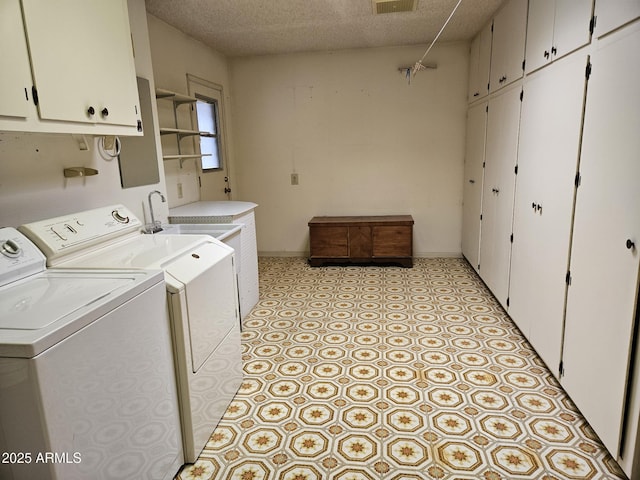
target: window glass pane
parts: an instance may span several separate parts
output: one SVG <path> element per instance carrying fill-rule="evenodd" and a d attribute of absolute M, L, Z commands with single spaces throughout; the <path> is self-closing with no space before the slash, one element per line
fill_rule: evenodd
<path fill-rule="evenodd" d="M 215 108 L 215 104 L 202 101 L 200 99 L 196 104 L 198 122 L 198 129 L 201 131 L 205 131 L 213 134 L 217 133 L 216 122 Z"/>
<path fill-rule="evenodd" d="M 202 154 L 211 154 L 211 156 L 202 156 L 202 166 L 203 170 L 210 169 L 214 169 L 221 168 L 220 161 L 218 153 L 218 145 L 217 138 L 213 137 L 200 137 L 200 148 Z"/>

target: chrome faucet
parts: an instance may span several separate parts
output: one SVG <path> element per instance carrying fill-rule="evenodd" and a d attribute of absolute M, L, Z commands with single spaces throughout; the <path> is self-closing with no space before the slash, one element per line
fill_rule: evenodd
<path fill-rule="evenodd" d="M 161 225 L 160 227 L 160 222 L 155 220 L 152 201 L 152 195 L 156 194 L 160 196 L 162 202 L 165 204 L 166 200 L 163 194 L 157 190 L 151 191 L 148 196 L 148 199 L 150 215 L 151 225 L 147 229 L 147 233 L 155 233 L 162 230 Z"/>

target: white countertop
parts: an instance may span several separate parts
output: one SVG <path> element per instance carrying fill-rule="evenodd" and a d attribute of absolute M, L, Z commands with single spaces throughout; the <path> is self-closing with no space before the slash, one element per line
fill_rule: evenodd
<path fill-rule="evenodd" d="M 221 216 L 234 216 L 241 215 L 256 208 L 258 205 L 252 202 L 238 201 L 198 201 L 169 209 L 169 216 Z"/>

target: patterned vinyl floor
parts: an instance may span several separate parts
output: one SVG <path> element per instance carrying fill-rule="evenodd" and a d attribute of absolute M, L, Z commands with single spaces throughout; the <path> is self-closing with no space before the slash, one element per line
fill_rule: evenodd
<path fill-rule="evenodd" d="M 464 259 L 417 259 L 414 268 L 386 267 L 309 267 L 303 258 L 260 258 L 260 301 L 245 321 L 243 335 L 245 381 L 197 462 L 182 469 L 176 479 L 275 480 L 402 480 L 621 479 L 625 477 L 548 370 Z"/>

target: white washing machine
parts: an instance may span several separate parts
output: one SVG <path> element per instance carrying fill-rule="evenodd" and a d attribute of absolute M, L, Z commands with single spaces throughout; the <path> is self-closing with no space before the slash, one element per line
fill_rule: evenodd
<path fill-rule="evenodd" d="M 241 384 L 243 375 L 242 367 L 239 312 L 233 249 L 209 235 L 148 235 L 140 233 L 142 223 L 122 205 L 116 205 L 73 214 L 30 224 L 19 227 L 46 254 L 48 264 L 57 268 L 119 268 L 163 269 L 168 296 L 167 306 L 171 321 L 176 371 L 177 375 L 185 461 L 190 464 L 196 460 Z"/>
<path fill-rule="evenodd" d="M 0 233 L 0 455 L 0 478 L 10 480 L 54 479 L 67 480 L 140 478 L 145 479 L 171 479 L 180 467 L 183 457 L 169 320 L 164 305 L 166 293 L 161 271 L 121 270 L 113 271 L 45 269 L 45 256 L 14 228 L 1 228 Z"/>

